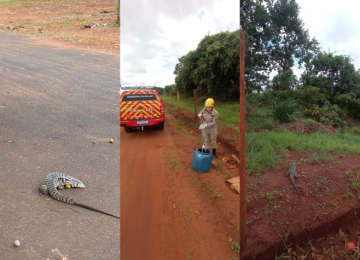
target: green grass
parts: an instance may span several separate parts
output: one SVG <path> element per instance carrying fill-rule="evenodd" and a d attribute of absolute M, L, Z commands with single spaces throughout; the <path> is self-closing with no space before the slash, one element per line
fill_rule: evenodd
<path fill-rule="evenodd" d="M 320 125 L 320 123 L 316 122 L 314 119 L 310 118 L 301 118 L 301 120 L 306 126 L 311 125 Z"/>
<path fill-rule="evenodd" d="M 283 101 L 276 104 L 275 104 L 272 112 L 275 120 L 277 122 L 283 123 L 293 121 L 296 119 L 295 114 L 300 108 L 300 106 L 293 100 L 288 99 L 288 100 Z"/>
<path fill-rule="evenodd" d="M 289 149 L 295 151 L 320 151 L 320 155 L 319 161 L 324 161 L 328 160 L 327 153 L 331 152 L 338 153 L 360 154 L 360 136 L 346 133 L 342 134 L 327 135 L 318 132 L 307 135 L 301 135 L 300 133 L 290 132 L 285 129 L 276 132 L 246 133 L 246 154 L 247 174 L 255 173 L 259 174 L 277 166 L 285 155 L 285 149 Z"/>
<path fill-rule="evenodd" d="M 223 122 L 226 126 L 235 130 L 235 131 L 239 132 L 239 128 L 238 126 L 240 121 L 239 104 L 216 105 L 216 99 L 215 102 L 215 109 L 219 112 L 220 116 L 219 117 L 219 121 Z M 180 96 L 180 108 L 190 109 L 189 110 L 194 113 L 194 101 L 193 97 L 184 97 Z M 178 106 L 177 95 L 172 95 L 172 108 L 176 110 Z M 167 102 L 169 107 L 170 101 L 170 96 L 160 95 L 161 99 L 166 102 Z M 199 112 L 204 108 L 204 104 L 197 104 L 197 113 L 201 113 Z"/>
<path fill-rule="evenodd" d="M 22 19 L 21 24 L 25 25 L 30 24 L 32 23 L 28 20 L 23 20 Z"/>
<path fill-rule="evenodd" d="M 354 135 L 359 135 L 360 137 L 360 128 L 358 127 L 351 127 L 349 128 L 345 128 L 345 133 L 353 134 Z"/>
<path fill-rule="evenodd" d="M 22 3 L 20 2 L 16 2 L 4 1 L 0 1 L 0 5 L 19 5 Z"/>

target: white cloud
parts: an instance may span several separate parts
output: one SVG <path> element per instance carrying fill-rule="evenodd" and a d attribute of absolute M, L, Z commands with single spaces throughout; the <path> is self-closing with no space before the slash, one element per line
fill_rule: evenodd
<path fill-rule="evenodd" d="M 142 0 L 125 1 L 121 8 L 121 84 L 132 85 L 142 83 L 149 85 L 163 86 L 175 83 L 175 75 L 173 75 L 175 64 L 178 63 L 178 59 L 192 50 L 196 49 L 199 42 L 209 31 L 213 34 L 228 30 L 233 32 L 239 28 L 239 1 L 229 0 L 187 0 L 179 1 L 157 0 L 148 1 Z"/>
<path fill-rule="evenodd" d="M 319 41 L 320 45 L 324 51 L 336 51 L 337 54 L 343 54 L 350 55 L 353 60 L 356 69 L 360 68 L 360 53 L 358 49 L 360 45 L 360 30 L 358 29 L 360 26 L 360 17 L 359 13 L 360 3 L 358 0 L 348 0 L 340 2 L 333 0 L 322 1 L 306 0 L 297 0 L 297 2 L 301 8 L 299 16 L 303 20 L 305 29 L 308 29 L 311 38 L 315 37 Z"/>

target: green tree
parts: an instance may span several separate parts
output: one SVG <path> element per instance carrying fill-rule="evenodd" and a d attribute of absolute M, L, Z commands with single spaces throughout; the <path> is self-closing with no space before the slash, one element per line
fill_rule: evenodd
<path fill-rule="evenodd" d="M 176 85 L 174 84 L 170 85 L 166 85 L 164 88 L 164 92 L 162 93 L 165 93 L 169 95 L 170 93 L 174 94 L 176 90 Z"/>
<path fill-rule="evenodd" d="M 352 93 L 357 93 L 360 87 L 360 74 L 356 71 L 351 59 L 350 56 L 342 55 L 333 55 L 335 54 L 330 52 L 328 53 L 325 52 L 320 54 L 312 60 L 306 65 L 306 72 L 302 74 L 301 81 L 304 86 L 314 86 L 319 88 L 321 93 L 323 94 L 332 101 L 334 101 L 335 96 Z"/>
<path fill-rule="evenodd" d="M 200 42 L 196 50 L 190 52 L 179 59 L 179 63 L 175 65 L 174 73 L 176 76 L 175 80 L 177 88 L 188 93 L 194 89 L 203 94 L 213 94 L 224 97 L 234 96 L 239 97 L 239 30 L 232 32 L 223 32 L 213 35 L 206 35 Z"/>
<path fill-rule="evenodd" d="M 267 88 L 274 91 L 291 91 L 295 89 L 297 85 L 297 79 L 292 70 L 291 69 L 287 69 L 289 70 L 281 71 L 278 75 L 274 76 L 272 81 L 268 86 Z"/>
<path fill-rule="evenodd" d="M 319 51 L 319 44 L 314 37 L 311 41 L 308 32 L 309 31 L 304 29 L 304 25 L 302 21 L 299 17 L 299 7 L 295 0 L 240 0 L 240 22 L 246 38 L 245 49 L 245 78 L 247 89 L 254 90 L 258 90 L 267 83 L 269 73 L 273 71 L 283 72 L 287 71 L 294 66 L 294 58 L 298 59 L 299 68 L 311 60 Z"/>

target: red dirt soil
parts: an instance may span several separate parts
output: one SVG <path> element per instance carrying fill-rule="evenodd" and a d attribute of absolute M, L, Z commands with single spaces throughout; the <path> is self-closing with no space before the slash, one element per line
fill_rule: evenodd
<path fill-rule="evenodd" d="M 27 2 L 8 1 L 13 4 L 0 5 L 0 30 L 4 30 L 12 33 L 30 36 L 30 37 L 41 41 L 40 43 L 64 48 L 79 49 L 119 56 L 120 54 L 120 33 L 119 26 L 116 22 L 117 18 L 116 8 L 117 4 L 117 0 L 105 1 L 95 0 L 91 1 L 81 0 L 56 0 L 52 1 L 35 0 Z M 98 23 L 107 25 L 99 28 L 87 29 L 83 28 L 85 24 L 93 25 Z"/>
<path fill-rule="evenodd" d="M 301 121 L 295 121 L 293 122 L 277 124 L 276 124 L 273 130 L 276 131 L 281 128 L 285 128 L 289 131 L 292 131 L 302 133 L 312 133 L 320 130 L 325 133 L 330 135 L 339 132 L 338 130 L 330 125 L 315 125 L 309 124 L 311 125 L 306 125 Z"/>
<path fill-rule="evenodd" d="M 228 237 L 239 243 L 239 195 L 233 192 L 225 182 L 227 176 L 220 171 L 228 171 L 234 178 L 239 170 L 236 165 L 233 170 L 225 168 L 225 164 L 216 169 L 212 167 L 208 173 L 199 173 L 193 170 L 191 165 L 194 147 L 201 147 L 201 133 L 189 128 L 187 123 L 177 119 L 166 109 L 165 130 L 149 129 L 127 133 L 121 128 L 120 148 L 121 146 L 120 163 L 121 177 L 120 181 L 121 199 L 121 259 L 131 260 L 144 259 L 186 259 L 191 258 L 201 260 L 239 258 L 239 254 L 232 249 Z M 227 154 L 220 145 L 219 154 Z M 219 160 L 212 161 L 219 166 Z M 220 196 L 212 198 L 211 194 Z"/>
<path fill-rule="evenodd" d="M 289 233 L 289 243 L 298 242 L 303 242 L 304 235 L 308 237 L 313 234 L 312 238 L 317 238 L 325 233 L 315 235 L 314 230 L 321 228 L 326 224 L 339 219 L 343 215 L 360 207 L 358 192 L 352 189 L 350 179 L 354 179 L 360 170 L 360 156 L 351 156 L 347 157 L 332 155 L 333 161 L 325 163 L 323 162 L 314 164 L 310 163 L 312 155 L 305 153 L 300 153 L 288 151 L 289 155 L 286 165 L 284 163 L 276 169 L 270 170 L 257 179 L 254 175 L 248 176 L 247 187 L 247 211 L 249 224 L 247 226 L 247 240 L 246 247 L 241 253 L 241 259 L 249 259 L 263 257 L 260 259 L 274 259 L 276 251 L 282 246 L 284 237 Z M 300 177 L 295 181 L 302 199 L 299 198 L 289 178 L 284 176 L 291 162 L 295 162 L 297 166 L 297 171 Z M 348 192 L 352 194 L 347 200 L 344 195 Z M 274 248 L 273 255 L 269 255 L 269 248 Z M 347 177 L 345 173 L 350 173 L 352 177 Z"/>
<path fill-rule="evenodd" d="M 273 259 L 285 252 L 294 259 L 328 259 L 330 249 L 328 245 L 332 242 L 333 250 L 340 250 L 344 245 L 344 237 L 332 236 L 342 227 L 346 238 L 360 241 L 360 233 L 356 233 L 360 227 L 360 203 L 357 191 L 351 188 L 350 184 L 360 170 L 360 156 L 349 156 L 330 154 L 333 159 L 329 162 L 312 163 L 313 153 L 288 151 L 288 157 L 278 167 L 263 174 L 261 178 L 251 175 L 247 182 L 247 192 L 248 196 L 247 209 L 248 218 L 246 247 L 241 251 L 241 259 Z M 278 124 L 274 127 L 275 131 L 283 127 L 289 130 L 306 134 L 320 130 L 328 134 L 333 134 L 339 132 L 331 126 L 323 126 L 305 125 L 300 121 L 283 124 Z M 238 138 L 232 138 L 239 135 L 233 130 L 225 127 L 219 127 L 219 137 L 222 141 L 221 157 L 231 153 L 237 154 Z M 291 162 L 295 162 L 300 178 L 294 180 L 303 199 L 300 200 L 289 178 L 284 176 Z M 186 109 L 174 109 L 173 114 L 187 125 L 191 125 L 195 118 L 194 113 Z M 286 235 L 288 235 L 286 245 L 294 244 L 285 251 L 282 251 Z M 309 251 L 309 245 L 303 246 L 310 240 L 315 249 Z M 191 131 L 192 135 L 202 137 L 197 131 Z M 194 124 L 193 129 L 197 128 L 198 124 Z M 353 213 L 357 210 L 358 218 Z M 346 173 L 350 173 L 352 177 L 346 176 Z M 350 194 L 348 199 L 343 195 Z"/>

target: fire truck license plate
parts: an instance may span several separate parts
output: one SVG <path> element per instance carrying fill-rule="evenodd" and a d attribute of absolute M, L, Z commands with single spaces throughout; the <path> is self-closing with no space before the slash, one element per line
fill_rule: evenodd
<path fill-rule="evenodd" d="M 140 120 L 136 122 L 139 124 L 147 124 L 148 122 L 148 120 Z"/>

